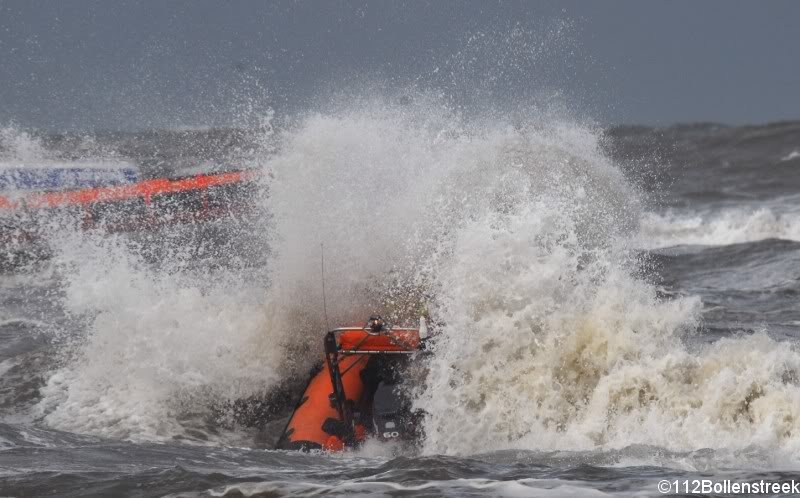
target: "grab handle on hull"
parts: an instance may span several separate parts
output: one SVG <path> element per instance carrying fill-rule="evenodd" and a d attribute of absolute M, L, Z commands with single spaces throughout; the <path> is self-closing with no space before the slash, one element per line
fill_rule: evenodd
<path fill-rule="evenodd" d="M 335 332 L 331 331 L 326 334 L 324 341 L 324 347 L 326 360 L 331 379 L 333 390 L 331 394 L 331 399 L 346 432 L 344 439 L 345 442 L 353 441 L 355 437 L 354 430 L 353 417 L 349 403 L 347 403 L 346 393 L 343 385 L 342 376 L 339 366 L 339 348 L 336 337 Z"/>

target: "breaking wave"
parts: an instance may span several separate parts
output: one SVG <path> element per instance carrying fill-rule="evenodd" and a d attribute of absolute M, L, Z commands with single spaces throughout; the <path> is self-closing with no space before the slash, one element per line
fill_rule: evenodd
<path fill-rule="evenodd" d="M 59 264 L 64 277 L 64 307 L 86 320 L 86 332 L 47 383 L 39 409 L 45 423 L 57 428 L 134 439 L 190 437 L 192 417 L 211 401 L 263 392 L 289 376 L 302 375 L 320 353 L 321 332 L 327 324 L 356 323 L 375 310 L 402 322 L 428 312 L 435 324 L 426 382 L 415 392 L 416 405 L 426 411 L 424 452 L 462 454 L 510 448 L 579 450 L 645 444 L 673 449 L 766 447 L 796 450 L 800 428 L 800 355 L 789 345 L 776 343 L 765 334 L 725 339 L 701 349 L 689 349 L 684 338 L 701 324 L 701 303 L 695 296 L 663 301 L 644 277 L 634 257 L 643 233 L 654 229 L 635 189 L 602 150 L 599 131 L 570 121 L 530 116 L 524 119 L 466 118 L 432 97 L 362 99 L 302 117 L 277 135 L 275 151 L 259 160 L 269 178 L 265 250 L 271 253 L 263 286 L 247 271 L 207 276 L 166 260 L 153 268 L 125 243 L 61 235 Z M 327 306 L 324 310 L 320 282 L 323 251 Z"/>
<path fill-rule="evenodd" d="M 650 249 L 683 245 L 724 245 L 751 242 L 773 238 L 787 240 L 800 241 L 800 215 L 796 212 L 778 212 L 768 207 L 752 207 L 750 208 L 732 208 L 710 213 L 667 213 L 663 214 L 647 213 L 643 216 L 642 227 L 638 245 L 643 248 Z"/>
<path fill-rule="evenodd" d="M 800 151 L 796 150 L 792 150 L 791 152 L 780 158 L 780 161 L 783 162 L 792 161 L 797 159 L 800 158 Z"/>

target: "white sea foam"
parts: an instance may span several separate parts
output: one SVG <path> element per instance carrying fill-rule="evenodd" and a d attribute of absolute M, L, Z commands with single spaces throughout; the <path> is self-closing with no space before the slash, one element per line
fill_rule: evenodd
<path fill-rule="evenodd" d="M 532 495 L 553 498 L 581 496 L 594 497 L 606 497 L 615 495 L 576 484 L 567 485 L 557 480 L 534 479 L 498 480 L 477 478 L 471 479 L 460 478 L 447 480 L 434 480 L 419 484 L 403 484 L 387 481 L 375 481 L 359 480 L 347 481 L 335 484 L 321 484 L 294 480 L 245 483 L 228 486 L 218 490 L 213 490 L 195 496 L 228 496 L 232 495 L 247 496 L 295 495 L 304 496 L 322 495 L 335 496 L 370 495 L 382 496 L 394 494 L 418 494 L 468 496 L 478 493 L 508 497 L 527 497 Z"/>
<path fill-rule="evenodd" d="M 800 158 L 800 151 L 796 150 L 793 150 L 785 156 L 784 156 L 779 160 L 783 162 L 790 161 Z"/>
<path fill-rule="evenodd" d="M 5 359 L 7 360 L 0 361 L 0 376 L 4 375 L 7 371 L 14 367 L 17 364 L 14 359 Z"/>
<path fill-rule="evenodd" d="M 772 238 L 800 241 L 800 211 L 782 211 L 769 207 L 752 207 L 732 208 L 708 212 L 687 212 L 645 213 L 642 219 L 642 227 L 637 244 L 642 248 L 650 249 L 682 245 L 723 245 L 756 241 Z"/>

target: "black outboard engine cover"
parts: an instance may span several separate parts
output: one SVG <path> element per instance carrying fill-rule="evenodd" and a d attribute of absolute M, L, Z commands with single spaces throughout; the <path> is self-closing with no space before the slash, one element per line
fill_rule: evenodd
<path fill-rule="evenodd" d="M 373 430 L 378 438 L 382 440 L 404 440 L 413 439 L 416 434 L 416 430 L 413 418 L 410 413 L 410 403 L 403 394 L 399 384 L 388 384 L 384 382 L 380 382 L 374 395 L 372 411 Z"/>

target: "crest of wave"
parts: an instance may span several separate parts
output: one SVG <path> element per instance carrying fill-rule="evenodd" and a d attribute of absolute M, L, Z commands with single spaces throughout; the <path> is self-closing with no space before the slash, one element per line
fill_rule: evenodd
<path fill-rule="evenodd" d="M 680 214 L 669 212 L 663 214 L 647 213 L 644 217 L 643 229 L 639 241 L 639 246 L 647 248 L 656 248 L 680 245 L 724 245 L 750 242 L 774 238 L 796 241 L 800 240 L 800 224 L 796 211 L 783 212 L 767 207 L 747 207 L 735 209 L 729 209 L 713 213 L 686 213 Z"/>
<path fill-rule="evenodd" d="M 598 148 L 595 136 L 586 129 L 563 127 L 515 130 L 504 137 L 515 145 L 496 146 L 491 172 L 473 172 L 480 180 L 483 201 L 467 212 L 455 230 L 445 253 L 430 265 L 436 288 L 434 307 L 436 317 L 442 324 L 433 340 L 426 385 L 418 394 L 416 405 L 427 412 L 425 451 L 461 454 L 510 448 L 584 450 L 646 444 L 682 451 L 706 448 L 742 449 L 752 445 L 797 452 L 800 426 L 800 355 L 788 344 L 777 343 L 764 334 L 722 340 L 697 350 L 688 350 L 683 335 L 697 327 L 701 305 L 696 297 L 660 301 L 653 286 L 641 279 L 628 249 L 635 241 L 639 209 L 634 192 Z"/>

